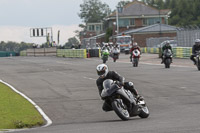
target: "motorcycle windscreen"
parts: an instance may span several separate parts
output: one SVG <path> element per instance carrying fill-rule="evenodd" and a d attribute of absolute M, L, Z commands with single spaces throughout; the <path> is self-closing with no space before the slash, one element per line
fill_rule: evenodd
<path fill-rule="evenodd" d="M 119 86 L 115 84 L 113 80 L 109 79 L 108 79 L 104 81 L 103 84 L 103 88 L 104 88 L 102 92 L 101 96 L 106 97 L 106 96 L 110 96 L 119 89 Z"/>
<path fill-rule="evenodd" d="M 140 51 L 136 49 L 135 51 L 134 49 L 133 53 L 132 51 L 133 55 L 138 56 L 140 55 Z"/>
<path fill-rule="evenodd" d="M 170 49 L 168 49 L 164 51 L 164 55 L 167 57 L 169 57 L 173 54 L 172 53 Z"/>

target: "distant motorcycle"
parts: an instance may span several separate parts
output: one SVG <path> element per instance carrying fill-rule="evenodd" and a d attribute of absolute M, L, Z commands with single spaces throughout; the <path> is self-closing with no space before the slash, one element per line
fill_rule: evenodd
<path fill-rule="evenodd" d="M 102 57 L 103 63 L 106 63 L 107 59 L 108 61 L 109 51 L 106 49 L 102 51 Z"/>
<path fill-rule="evenodd" d="M 170 68 L 170 65 L 172 61 L 172 51 L 169 49 L 165 49 L 167 50 L 164 50 L 163 58 L 164 60 L 165 68 Z"/>
<path fill-rule="evenodd" d="M 200 71 L 200 51 L 199 51 L 197 52 L 196 53 L 196 57 L 195 57 L 197 69 Z"/>
<path fill-rule="evenodd" d="M 119 53 L 113 53 L 113 61 L 116 62 L 116 61 L 119 57 Z"/>
<path fill-rule="evenodd" d="M 139 50 L 137 49 L 136 49 L 132 51 L 132 61 L 133 67 L 137 67 L 139 62 L 140 54 L 141 54 Z"/>
<path fill-rule="evenodd" d="M 120 50 L 116 49 L 115 48 L 112 52 L 113 61 L 116 62 L 117 59 L 119 59 Z"/>
<path fill-rule="evenodd" d="M 144 100 L 143 99 L 138 101 L 136 99 L 132 93 L 128 90 L 124 89 L 124 87 L 122 86 L 120 87 L 117 82 L 110 79 L 108 79 L 103 82 L 103 88 L 101 95 L 102 98 L 107 101 L 107 104 L 110 108 L 112 110 L 123 120 L 129 120 L 130 118 L 131 117 L 138 116 L 142 118 L 147 118 L 149 115 L 150 114 L 147 106 Z"/>

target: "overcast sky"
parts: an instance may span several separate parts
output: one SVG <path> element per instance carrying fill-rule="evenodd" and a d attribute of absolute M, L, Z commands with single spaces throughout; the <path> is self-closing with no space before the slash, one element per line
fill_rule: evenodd
<path fill-rule="evenodd" d="M 57 38 L 57 31 L 60 30 L 60 42 L 63 43 L 67 42 L 68 38 L 75 36 L 74 31 L 76 30 L 80 30 L 78 26 L 82 21 L 77 14 L 80 13 L 80 6 L 83 2 L 83 0 L 0 0 L 0 41 L 14 41 L 19 42 L 23 41 L 33 43 L 41 43 L 47 40 L 44 38 L 36 38 L 30 37 L 30 28 L 52 27 L 53 29 L 54 40 L 57 41 L 56 36 Z M 116 7 L 117 3 L 122 0 L 100 0 L 104 3 L 108 4 L 112 10 Z"/>

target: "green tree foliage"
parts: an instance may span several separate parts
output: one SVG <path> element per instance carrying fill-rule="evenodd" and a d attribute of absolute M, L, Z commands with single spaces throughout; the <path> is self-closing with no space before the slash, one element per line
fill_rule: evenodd
<path fill-rule="evenodd" d="M 105 34 L 106 42 L 109 42 L 109 37 L 111 37 L 113 33 L 113 29 L 112 28 L 108 28 L 106 31 L 106 36 Z"/>
<path fill-rule="evenodd" d="M 170 16 L 169 23 L 170 24 L 178 26 L 196 25 L 200 25 L 199 16 L 200 18 L 200 1 L 198 0 L 171 0 L 171 5 L 172 12 Z"/>
<path fill-rule="evenodd" d="M 64 47 L 67 48 L 71 48 L 72 45 L 75 45 L 75 48 L 78 48 L 79 44 L 80 44 L 77 38 L 75 37 L 71 37 L 73 38 L 69 38 L 67 43 L 65 43 Z"/>
<path fill-rule="evenodd" d="M 8 51 L 19 52 L 26 49 L 31 48 L 32 48 L 33 44 L 31 43 L 27 43 L 23 42 L 19 43 L 10 41 L 6 42 L 2 41 L 0 43 L 0 51 Z"/>
<path fill-rule="evenodd" d="M 78 14 L 81 19 L 83 19 L 83 22 L 88 23 L 96 22 L 100 22 L 104 20 L 103 19 L 111 13 L 111 11 L 108 5 L 104 3 L 103 3 L 99 0 L 85 0 L 82 2 L 84 3 L 80 5 L 80 13 Z"/>
<path fill-rule="evenodd" d="M 117 7 L 123 7 L 130 3 L 132 1 L 127 0 L 126 1 L 122 1 L 118 2 Z"/>
<path fill-rule="evenodd" d="M 169 20 L 169 24 L 172 25 L 179 26 L 196 25 L 200 25 L 200 0 L 142 0 L 149 5 L 150 5 L 158 9 L 171 9 L 171 12 Z"/>

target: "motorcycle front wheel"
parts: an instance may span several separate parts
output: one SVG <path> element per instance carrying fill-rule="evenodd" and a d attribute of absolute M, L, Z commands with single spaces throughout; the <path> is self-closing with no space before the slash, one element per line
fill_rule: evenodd
<path fill-rule="evenodd" d="M 197 68 L 200 72 L 200 61 L 198 56 L 197 61 L 197 65 L 196 63 L 197 67 Z"/>
<path fill-rule="evenodd" d="M 107 59 L 108 61 L 107 57 L 103 57 L 103 63 L 106 63 Z"/>
<path fill-rule="evenodd" d="M 144 100 L 142 101 L 141 101 L 138 103 L 140 108 L 140 114 L 138 116 L 141 118 L 145 118 L 149 117 L 149 115 L 150 113 L 148 108 L 147 105 L 146 105 Z M 142 104 L 142 102 L 143 102 L 143 103 Z"/>
<path fill-rule="evenodd" d="M 132 61 L 133 67 L 138 67 L 139 58 L 138 60 L 138 58 L 134 58 L 132 59 L 133 63 Z"/>
<path fill-rule="evenodd" d="M 115 99 L 112 103 L 112 107 L 115 112 L 121 119 L 125 121 L 128 120 L 129 120 L 130 116 L 130 115 L 125 104 L 123 103 L 122 99 Z"/>
<path fill-rule="evenodd" d="M 171 59 L 170 58 L 166 58 L 168 59 L 165 59 L 165 68 L 170 68 Z"/>

